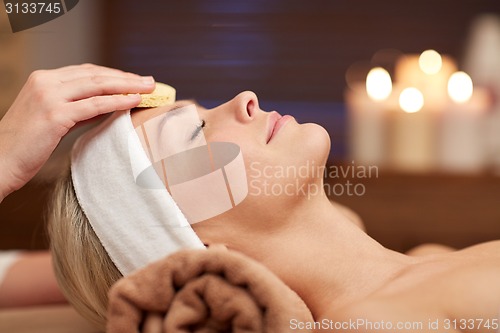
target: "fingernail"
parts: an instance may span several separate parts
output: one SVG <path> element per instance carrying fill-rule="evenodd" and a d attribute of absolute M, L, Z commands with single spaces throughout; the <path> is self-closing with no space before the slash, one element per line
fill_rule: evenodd
<path fill-rule="evenodd" d="M 155 83 L 153 82 L 155 82 L 153 77 L 152 76 L 142 77 L 142 82 L 146 85 L 151 85 Z"/>
<path fill-rule="evenodd" d="M 132 100 L 136 100 L 141 98 L 140 95 L 141 94 L 128 94 L 130 95 L 126 96 Z"/>

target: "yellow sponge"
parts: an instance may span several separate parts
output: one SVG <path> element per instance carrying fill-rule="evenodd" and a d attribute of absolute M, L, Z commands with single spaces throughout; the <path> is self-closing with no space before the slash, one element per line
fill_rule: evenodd
<path fill-rule="evenodd" d="M 140 104 L 136 107 L 157 107 L 172 104 L 175 102 L 176 96 L 176 90 L 172 87 L 166 84 L 157 82 L 155 90 L 149 94 L 141 94 L 142 100 Z"/>

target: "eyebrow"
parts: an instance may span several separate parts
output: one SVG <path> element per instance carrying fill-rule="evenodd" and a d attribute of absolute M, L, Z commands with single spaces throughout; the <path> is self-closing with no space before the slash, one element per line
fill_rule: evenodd
<path fill-rule="evenodd" d="M 183 100 L 179 100 L 173 103 L 167 112 L 170 112 L 183 107 L 186 106 L 193 104 L 198 108 L 200 107 L 203 108 L 195 99 L 187 99 Z"/>

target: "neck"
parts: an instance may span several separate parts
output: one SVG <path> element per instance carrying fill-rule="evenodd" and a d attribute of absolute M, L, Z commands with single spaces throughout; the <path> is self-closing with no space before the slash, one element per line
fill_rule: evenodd
<path fill-rule="evenodd" d="M 402 272 L 412 262 L 409 257 L 385 248 L 356 226 L 331 204 L 326 196 L 320 196 L 311 200 L 306 200 L 299 205 L 286 217 L 290 222 L 281 232 L 280 237 L 267 237 L 261 254 L 258 259 L 271 269 L 305 301 L 315 318 L 319 318 L 327 309 L 339 308 L 364 297 L 375 291 Z"/>

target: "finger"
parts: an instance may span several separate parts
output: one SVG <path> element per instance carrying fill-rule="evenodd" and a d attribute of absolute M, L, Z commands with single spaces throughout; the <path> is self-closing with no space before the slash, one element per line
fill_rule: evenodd
<path fill-rule="evenodd" d="M 94 76 L 77 79 L 64 84 L 64 90 L 60 92 L 64 98 L 69 101 L 74 101 L 95 96 L 118 94 L 141 93 L 149 93 L 153 91 L 155 87 L 154 79 L 152 77 L 139 79 L 135 78 L 122 78 L 103 76 Z"/>
<path fill-rule="evenodd" d="M 118 69 L 102 66 L 89 63 L 84 63 L 86 64 L 72 65 L 71 65 L 59 68 L 52 70 L 55 72 L 61 73 L 73 71 L 78 70 L 92 71 L 93 70 L 104 70 L 122 73 L 128 73 L 126 72 Z"/>
<path fill-rule="evenodd" d="M 56 74 L 59 81 L 63 83 L 81 78 L 97 76 L 107 76 L 123 78 L 133 78 L 137 79 L 143 77 L 133 73 L 124 72 L 119 70 L 111 69 L 99 69 L 95 68 L 91 69 L 77 68 L 72 70 L 68 71 L 61 72 Z"/>
<path fill-rule="evenodd" d="M 92 123 L 98 122 L 99 120 L 104 119 L 109 115 L 107 114 L 103 114 L 86 120 L 83 120 L 75 124 L 68 132 L 70 132 L 84 126 L 88 125 Z"/>
<path fill-rule="evenodd" d="M 139 94 L 132 95 L 121 95 L 101 96 L 97 96 L 73 102 L 67 104 L 68 108 L 68 115 L 74 123 L 93 118 L 102 114 L 120 110 L 127 110 L 136 107 L 141 102 L 141 98 Z"/>
<path fill-rule="evenodd" d="M 57 79 L 62 82 L 65 82 L 85 77 L 98 76 L 110 76 L 126 78 L 140 78 L 141 76 L 133 73 L 127 72 L 117 69 L 94 65 L 92 64 L 86 64 L 82 65 L 77 65 L 69 66 L 54 70 L 52 74 L 57 75 Z"/>

